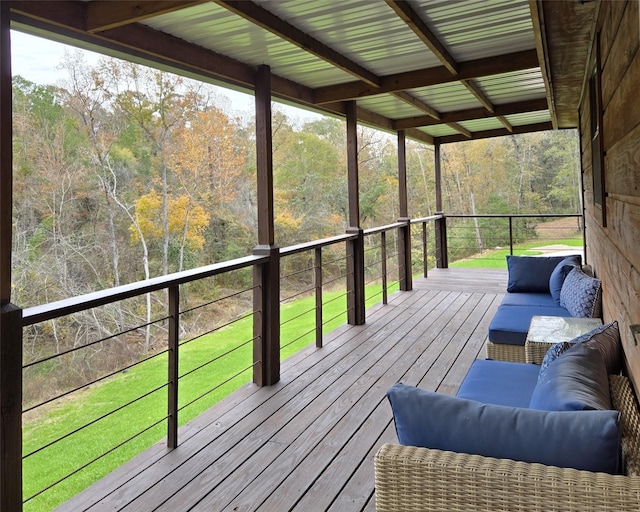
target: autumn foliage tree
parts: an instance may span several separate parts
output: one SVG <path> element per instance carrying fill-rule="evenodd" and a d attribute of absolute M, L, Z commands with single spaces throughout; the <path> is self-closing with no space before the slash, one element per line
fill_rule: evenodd
<path fill-rule="evenodd" d="M 14 288 L 18 304 L 29 306 L 249 254 L 256 244 L 255 136 L 252 115 L 232 116 L 208 87 L 173 75 L 105 57 L 91 67 L 72 54 L 61 65 L 64 78 L 57 86 L 42 86 L 14 77 Z M 576 136 L 574 132 L 544 133 L 443 145 L 443 208 L 449 213 L 516 213 L 575 212 L 579 207 L 579 177 L 576 154 Z M 273 114 L 273 145 L 275 238 L 279 247 L 344 233 L 348 220 L 346 129 L 343 121 L 326 117 L 299 123 L 275 107 Z M 399 216 L 396 136 L 358 126 L 361 224 L 365 228 L 394 222 Z M 156 304 L 148 296 L 142 305 L 134 304 L 88 318 L 76 318 L 74 326 L 53 325 L 60 343 L 73 339 L 73 343 L 151 322 Z M 431 146 L 407 141 L 409 217 L 423 217 L 435 213 L 434 151 Z M 473 226 L 478 248 L 486 246 L 488 225 Z M 147 328 L 145 348 L 152 346 Z M 63 326 L 72 336 L 60 336 Z"/>

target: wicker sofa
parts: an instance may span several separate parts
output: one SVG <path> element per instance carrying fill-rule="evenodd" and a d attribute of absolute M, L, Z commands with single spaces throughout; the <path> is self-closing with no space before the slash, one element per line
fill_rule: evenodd
<path fill-rule="evenodd" d="M 376 510 L 380 512 L 431 511 L 455 512 L 460 511 L 595 511 L 640 511 L 640 418 L 636 401 L 628 379 L 621 376 L 610 376 L 610 388 L 613 404 L 621 413 L 622 447 L 625 475 L 613 475 L 460 453 L 390 444 L 383 445 L 375 456 Z"/>
<path fill-rule="evenodd" d="M 640 510 L 640 415 L 637 401 L 628 378 L 619 374 L 620 364 L 616 368 L 612 361 L 620 360 L 619 345 L 600 360 L 594 356 L 594 347 L 602 356 L 605 341 L 610 349 L 612 333 L 619 337 L 615 322 L 598 330 L 597 334 L 565 348 L 565 352 L 553 354 L 560 363 L 547 361 L 545 379 L 538 371 L 543 366 L 477 359 L 470 369 L 456 397 L 450 397 L 398 384 L 388 392 L 399 438 L 406 445 L 384 444 L 375 455 L 376 510 L 380 512 L 401 511 L 636 511 Z M 517 418 L 496 424 L 488 429 L 484 419 L 490 408 L 499 409 L 504 405 L 529 403 L 531 408 L 536 409 L 533 397 L 553 379 L 549 374 L 560 375 L 571 359 L 584 358 L 603 366 L 593 366 L 598 388 L 605 391 L 610 402 L 607 410 L 594 411 L 584 407 L 537 410 L 528 412 L 555 415 L 578 415 L 577 428 L 554 428 L 545 422 L 528 430 Z M 537 461 L 540 453 L 551 452 L 551 460 L 557 460 L 554 447 L 574 443 L 568 453 L 585 451 L 589 463 L 592 451 L 580 437 L 583 423 L 588 430 L 586 417 L 594 413 L 606 413 L 617 417 L 613 443 L 606 451 L 615 460 L 612 470 L 585 470 L 564 454 L 560 456 L 562 463 L 522 462 L 531 456 Z M 487 456 L 459 449 L 468 441 L 459 442 L 464 437 L 481 439 L 483 451 L 489 443 L 502 454 L 502 444 L 510 444 L 509 433 L 524 426 L 514 438 L 517 445 L 530 453 L 521 458 L 523 449 L 515 457 Z M 438 409 L 450 407 L 451 402 L 470 402 L 483 411 L 480 415 L 457 404 L 442 416 Z M 416 447 L 406 441 L 410 435 L 429 438 L 428 444 L 415 444 L 434 448 Z M 416 393 L 426 395 L 432 406 L 419 413 L 414 412 L 426 402 L 415 402 Z M 481 403 L 471 400 L 475 395 L 488 397 Z M 442 444 L 453 443 L 456 448 L 442 450 Z M 441 421 L 448 414 L 454 421 Z M 523 393 L 532 384 L 535 391 Z M 518 389 L 517 380 L 526 381 Z M 522 404 L 514 407 L 520 413 Z M 601 467 L 599 459 L 594 467 Z"/>
<path fill-rule="evenodd" d="M 507 256 L 508 282 L 507 291 L 489 326 L 486 347 L 486 358 L 505 361 L 526 362 L 525 343 L 531 318 L 536 315 L 574 317 L 599 317 L 601 308 L 600 303 L 601 294 L 600 281 L 591 276 L 588 267 L 581 267 L 581 259 L 580 255 L 537 257 L 527 256 Z"/>

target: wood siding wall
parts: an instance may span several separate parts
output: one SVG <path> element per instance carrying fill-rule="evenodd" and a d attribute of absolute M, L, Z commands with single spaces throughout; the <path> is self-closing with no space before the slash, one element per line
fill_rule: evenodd
<path fill-rule="evenodd" d="M 627 367 L 634 383 L 636 391 L 640 391 L 640 346 L 635 346 L 629 327 L 632 324 L 640 324 L 640 51 L 640 17 L 638 0 L 620 1 L 602 1 L 596 29 L 600 33 L 601 97 L 603 112 L 602 139 L 603 143 L 606 226 L 602 226 L 602 212 L 594 203 L 594 194 L 590 137 L 591 115 L 589 103 L 588 76 L 580 105 L 582 168 L 583 172 L 587 259 L 603 282 L 603 317 L 605 321 L 619 320 Z"/>

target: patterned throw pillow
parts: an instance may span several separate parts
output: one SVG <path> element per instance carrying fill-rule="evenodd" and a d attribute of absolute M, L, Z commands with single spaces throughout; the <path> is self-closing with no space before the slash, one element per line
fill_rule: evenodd
<path fill-rule="evenodd" d="M 601 285 L 601 280 L 586 275 L 582 270 L 576 267 L 570 271 L 566 277 L 561 289 L 560 298 L 560 306 L 566 308 L 573 317 L 590 317 L 599 316 L 599 312 Z"/>
<path fill-rule="evenodd" d="M 608 374 L 616 374 L 620 373 L 622 361 L 621 343 L 618 323 L 615 321 L 596 328 L 569 341 L 560 342 L 550 347 L 543 359 L 538 378 L 538 382 L 541 381 L 549 365 L 565 352 L 578 343 L 583 343 L 588 347 L 599 351 L 605 363 Z"/>
<path fill-rule="evenodd" d="M 572 341 L 563 341 L 555 344 L 549 348 L 543 359 L 539 373 L 538 378 L 538 382 L 541 382 L 547 369 L 549 365 L 559 357 L 563 353 L 570 349 L 575 343 Z"/>

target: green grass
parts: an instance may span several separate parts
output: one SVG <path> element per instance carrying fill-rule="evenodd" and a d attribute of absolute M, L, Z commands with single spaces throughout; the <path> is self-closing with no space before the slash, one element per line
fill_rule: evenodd
<path fill-rule="evenodd" d="M 510 254 L 509 248 L 490 250 L 485 251 L 480 255 L 457 261 L 449 262 L 449 267 L 464 268 L 506 268 L 506 256 Z M 538 241 L 529 243 L 519 244 L 514 246 L 514 254 L 521 255 L 538 255 L 542 252 L 534 250 L 544 244 Z M 548 244 L 559 245 L 566 245 L 572 247 L 582 248 L 583 244 L 582 236 L 577 236 L 579 237 L 560 240 L 555 240 Z"/>
<path fill-rule="evenodd" d="M 94 420 L 99 420 L 93 425 L 82 429 L 67 438 L 24 459 L 24 497 L 28 497 L 53 484 L 51 489 L 29 500 L 24 507 L 25 512 L 37 512 L 51 510 L 166 436 L 167 383 L 167 355 L 162 353 L 149 360 L 76 394 L 35 418 L 25 420 L 23 431 L 23 451 L 25 455 L 42 447 Z M 182 425 L 252 379 L 252 317 L 246 317 L 218 331 L 183 344 L 180 349 L 180 382 L 179 399 L 181 410 L 178 421 Z M 281 358 L 286 358 L 315 341 L 315 296 L 284 303 L 281 308 Z M 343 290 L 323 294 L 323 332 L 327 333 L 346 322 L 346 296 Z M 382 300 L 381 285 L 366 286 L 366 304 L 370 305 Z M 95 462 L 59 484 L 54 483 L 96 458 Z M 104 418 L 99 418 L 147 393 L 149 395 Z M 128 438 L 156 423 L 161 422 L 127 443 Z M 389 294 L 399 288 L 395 282 L 389 288 Z M 109 455 L 99 458 L 100 454 L 111 451 Z M 198 370 L 199 365 L 214 360 Z"/>

